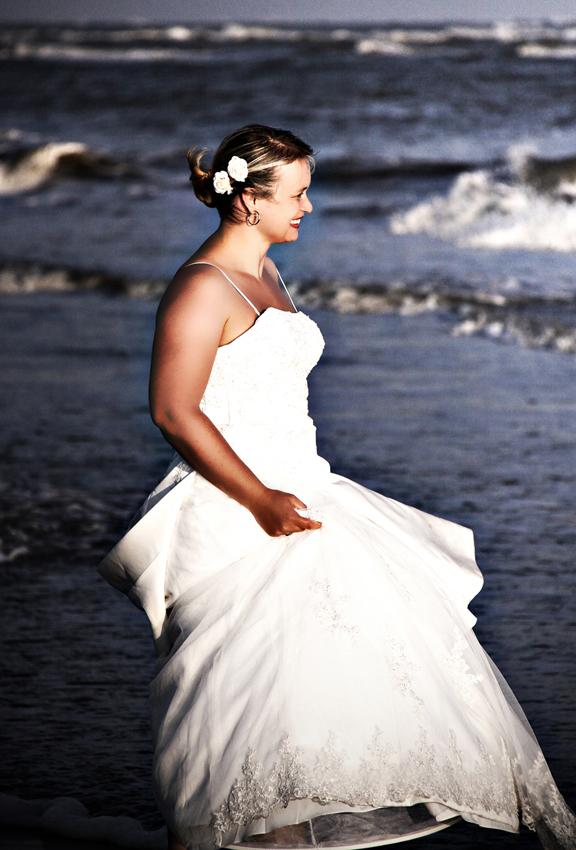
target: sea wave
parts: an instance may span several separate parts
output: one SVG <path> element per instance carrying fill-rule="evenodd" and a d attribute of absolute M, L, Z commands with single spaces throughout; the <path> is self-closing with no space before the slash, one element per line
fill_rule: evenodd
<path fill-rule="evenodd" d="M 0 51 L 0 58 L 32 59 L 39 60 L 64 61 L 117 62 L 193 62 L 205 58 L 195 52 L 159 47 L 132 47 L 128 49 L 124 47 L 95 47 L 80 45 L 76 46 L 52 44 L 40 44 L 34 45 L 24 44 L 17 47 L 13 55 L 8 57 Z"/>
<path fill-rule="evenodd" d="M 572 44 L 552 43 L 554 44 L 536 42 L 523 44 L 518 46 L 517 52 L 521 58 L 536 59 L 571 60 L 576 59 L 576 44 Z"/>
<path fill-rule="evenodd" d="M 202 47 L 254 42 L 286 43 L 295 42 L 332 43 L 355 39 L 353 34 L 342 30 L 322 29 L 312 30 L 278 26 L 230 23 L 215 27 L 191 27 L 183 25 L 105 28 L 91 27 L 5 27 L 0 34 L 0 59 L 34 59 L 45 60 L 150 62 L 183 61 L 193 62 L 203 58 Z"/>
<path fill-rule="evenodd" d="M 554 159 L 539 158 L 526 151 L 511 150 L 508 169 L 482 169 L 459 174 L 447 196 L 436 196 L 418 204 L 407 211 L 397 213 L 390 218 L 390 226 L 393 233 L 400 234 L 422 233 L 453 241 L 462 246 L 497 249 L 549 250 L 563 252 L 576 251 L 576 207 L 573 202 L 576 198 L 576 156 Z"/>
<path fill-rule="evenodd" d="M 539 41 L 576 42 L 576 27 L 572 25 L 556 25 L 527 21 L 501 21 L 486 25 L 459 25 L 455 24 L 441 25 L 427 28 L 409 27 L 392 27 L 375 29 L 356 42 L 356 47 L 361 52 L 386 52 L 386 45 L 404 45 L 413 49 L 419 47 L 432 47 L 449 44 L 460 45 L 481 41 L 499 43 L 505 45 L 517 45 Z"/>
<path fill-rule="evenodd" d="M 190 186 L 182 170 L 186 162 L 187 148 L 176 148 L 149 154 L 138 160 L 115 154 L 108 151 L 96 150 L 81 142 L 71 141 L 44 141 L 34 134 L 27 135 L 16 129 L 0 132 L 0 195 L 18 194 L 44 188 L 65 179 L 94 179 L 137 178 L 151 184 L 162 184 Z M 334 156 L 326 155 L 317 160 L 315 179 L 346 181 L 386 178 L 395 176 L 406 177 L 420 176 L 437 177 L 455 175 L 467 170 L 498 167 L 498 161 L 487 162 L 443 159 L 414 159 L 398 157 L 376 157 Z M 166 169 L 177 169 L 181 176 L 176 184 L 166 176 Z"/>
<path fill-rule="evenodd" d="M 166 828 L 147 832 L 140 823 L 134 819 L 126 816 L 103 816 L 91 817 L 85 806 L 75 798 L 64 797 L 51 800 L 24 800 L 16 796 L 0 793 L 0 823 L 4 826 L 41 830 L 77 841 L 94 841 L 135 850 L 166 850 L 168 845 Z"/>
<path fill-rule="evenodd" d="M 347 49 L 363 54 L 411 57 L 444 50 L 461 55 L 474 51 L 478 42 L 491 42 L 505 49 L 512 48 L 520 58 L 573 58 L 576 41 L 576 26 L 535 22 L 507 21 L 484 25 L 439 24 L 430 26 L 346 27 L 317 26 L 309 27 L 295 27 L 286 25 L 229 23 L 216 26 L 190 26 L 179 24 L 170 26 L 74 27 L 13 26 L 3 28 L 0 34 L 0 58 L 78 61 L 126 61 L 130 62 L 197 61 L 201 47 L 253 43 L 272 44 L 291 43 L 306 46 Z"/>
<path fill-rule="evenodd" d="M 6 295 L 41 292 L 78 292 L 99 291 L 136 298 L 160 298 L 166 287 L 168 281 L 157 279 L 136 279 L 126 276 L 97 271 L 84 271 L 50 266 L 34 263 L 6 263 L 0 266 L 0 294 Z"/>
<path fill-rule="evenodd" d="M 0 195 L 16 194 L 37 189 L 63 178 L 71 178 L 84 179 L 88 178 L 105 179 L 121 177 L 138 176 L 140 172 L 135 163 L 117 158 L 104 151 L 97 151 L 82 143 L 76 142 L 50 142 L 35 146 L 13 144 L 17 139 L 17 134 L 12 133 L 12 144 L 6 144 L 6 133 L 0 148 Z"/>
<path fill-rule="evenodd" d="M 500 291 L 476 291 L 456 286 L 438 285 L 407 286 L 400 282 L 387 287 L 367 284 L 357 285 L 318 282 L 295 285 L 291 290 L 295 301 L 302 306 L 327 309 L 338 313 L 397 314 L 408 316 L 431 312 L 442 312 L 452 318 L 451 333 L 455 336 L 483 336 L 499 342 L 519 344 L 523 347 L 544 349 L 565 354 L 576 354 L 576 298 L 547 298 L 525 292 L 507 295 L 504 291 L 518 289 L 517 281 L 506 281 Z"/>
<path fill-rule="evenodd" d="M 547 349 L 563 353 L 576 353 L 576 296 L 569 293 L 563 296 L 546 297 L 515 280 L 506 280 L 485 291 L 456 281 L 429 281 L 409 284 L 397 281 L 390 284 L 312 280 L 291 284 L 290 290 L 295 302 L 304 308 L 323 309 L 343 314 L 381 314 L 392 313 L 408 316 L 434 312 L 441 313 L 450 319 L 451 333 L 457 336 L 481 335 L 502 342 L 513 342 L 526 347 Z M 84 271 L 22 263 L 5 263 L 0 269 L 0 296 L 41 292 L 81 292 L 100 291 L 108 294 L 133 298 L 158 300 L 169 282 L 161 279 L 138 279 L 104 272 Z"/>

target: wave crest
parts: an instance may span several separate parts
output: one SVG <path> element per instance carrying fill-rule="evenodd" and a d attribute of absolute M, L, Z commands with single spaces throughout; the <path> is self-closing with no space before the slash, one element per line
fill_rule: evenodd
<path fill-rule="evenodd" d="M 561 353 L 576 353 L 576 298 L 570 294 L 549 298 L 535 292 L 513 280 L 507 280 L 488 291 L 479 290 L 455 281 L 441 281 L 409 285 L 398 281 L 388 285 L 317 280 L 292 284 L 289 289 L 295 301 L 304 308 L 323 309 L 343 314 L 396 314 L 407 316 L 436 312 L 451 318 L 451 333 L 456 336 L 481 335 L 500 342 L 516 343 L 526 347 L 547 349 Z M 108 294 L 133 298 L 160 299 L 168 281 L 157 279 L 135 279 L 120 275 L 26 264 L 7 263 L 0 267 L 0 294 L 9 295 L 42 292 L 75 292 L 100 291 Z"/>
<path fill-rule="evenodd" d="M 0 162 L 0 194 L 16 194 L 37 189 L 59 178 L 110 178 L 130 176 L 136 176 L 138 172 L 133 164 L 118 160 L 105 152 L 93 150 L 83 143 L 71 142 L 51 142 L 34 148 L 14 151 L 3 156 Z"/>
<path fill-rule="evenodd" d="M 163 62 L 178 61 L 195 62 L 206 46 L 254 43 L 292 43 L 327 49 L 344 48 L 360 54 L 380 54 L 386 56 L 415 57 L 443 52 L 460 56 L 473 55 L 479 42 L 492 43 L 504 51 L 513 50 L 520 59 L 574 59 L 576 55 L 576 29 L 575 25 L 555 24 L 533 21 L 508 21 L 482 25 L 441 24 L 426 26 L 387 26 L 377 27 L 355 26 L 333 28 L 330 24 L 295 28 L 290 25 L 227 23 L 218 26 L 200 25 L 191 27 L 183 25 L 161 26 L 150 25 L 117 27 L 63 26 L 4 27 L 0 46 L 0 59 L 27 59 L 73 61 L 102 61 Z"/>
<path fill-rule="evenodd" d="M 125 276 L 101 272 L 81 271 L 66 268 L 50 267 L 37 264 L 7 263 L 0 267 L 0 294 L 8 295 L 41 292 L 103 291 L 111 294 L 139 298 L 160 298 L 166 287 L 168 281 L 156 279 L 138 280 Z"/>
<path fill-rule="evenodd" d="M 525 154 L 514 166 L 517 176 L 516 180 L 510 180 L 488 170 L 479 170 L 460 174 L 446 196 L 437 196 L 418 204 L 407 211 L 393 215 L 390 220 L 390 228 L 394 234 L 413 234 L 422 233 L 453 241 L 462 246 L 502 250 L 506 249 L 545 250 L 564 252 L 576 251 L 576 207 L 572 202 L 576 197 L 576 157 L 554 160 L 539 159 Z"/>
<path fill-rule="evenodd" d="M 361 313 L 376 314 L 394 313 L 407 316 L 431 312 L 442 312 L 453 317 L 451 332 L 453 336 L 483 336 L 499 342 L 518 344 L 524 347 L 544 349 L 566 354 L 576 354 L 576 299 L 570 298 L 547 299 L 525 293 L 513 295 L 502 292 L 473 291 L 444 285 L 412 287 L 399 283 L 386 287 L 375 285 L 348 285 L 323 282 L 296 285 L 291 291 L 297 303 L 310 308 L 321 308 L 345 314 Z M 515 289 L 517 281 L 507 281 L 505 287 Z"/>

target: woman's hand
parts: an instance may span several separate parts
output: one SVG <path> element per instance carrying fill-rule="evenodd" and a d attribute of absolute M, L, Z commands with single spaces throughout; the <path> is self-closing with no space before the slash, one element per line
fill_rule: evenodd
<path fill-rule="evenodd" d="M 294 495 L 281 491 L 266 488 L 263 493 L 253 505 L 247 505 L 257 521 L 267 534 L 273 537 L 320 528 L 323 523 L 300 515 L 296 509 L 306 509 L 306 505 Z"/>

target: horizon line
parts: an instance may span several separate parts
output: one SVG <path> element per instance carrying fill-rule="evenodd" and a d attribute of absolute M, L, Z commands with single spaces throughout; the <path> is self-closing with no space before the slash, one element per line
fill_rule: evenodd
<path fill-rule="evenodd" d="M 561 25 L 576 24 L 576 14 L 572 17 L 551 16 L 533 17 L 497 17 L 474 19 L 450 18 L 439 18 L 409 19 L 395 18 L 384 20 L 345 20 L 323 19 L 300 21 L 288 21 L 284 19 L 249 20 L 240 17 L 187 20 L 180 19 L 167 21 L 137 16 L 129 16 L 119 19 L 84 18 L 51 20 L 34 18 L 4 19 L 0 16 L 0 26 L 71 26 L 111 26 L 162 27 L 181 26 L 190 28 L 205 26 L 217 26 L 233 24 L 242 26 L 292 28 L 297 27 L 303 29 L 324 26 L 345 27 L 388 27 L 402 25 L 412 27 L 435 26 L 484 26 L 488 24 L 505 24 L 515 23 Z"/>

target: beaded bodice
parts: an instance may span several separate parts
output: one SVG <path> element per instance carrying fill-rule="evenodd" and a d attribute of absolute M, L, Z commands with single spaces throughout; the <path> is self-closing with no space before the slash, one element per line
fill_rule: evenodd
<path fill-rule="evenodd" d="M 204 411 L 233 446 L 238 441 L 256 443 L 263 450 L 270 444 L 281 444 L 302 450 L 311 449 L 315 452 L 315 429 L 308 415 L 308 395 L 307 376 L 318 360 L 324 347 L 324 341 L 317 325 L 303 313 L 284 312 L 275 308 L 268 308 L 258 318 L 252 327 L 232 342 L 219 348 L 201 406 Z"/>

